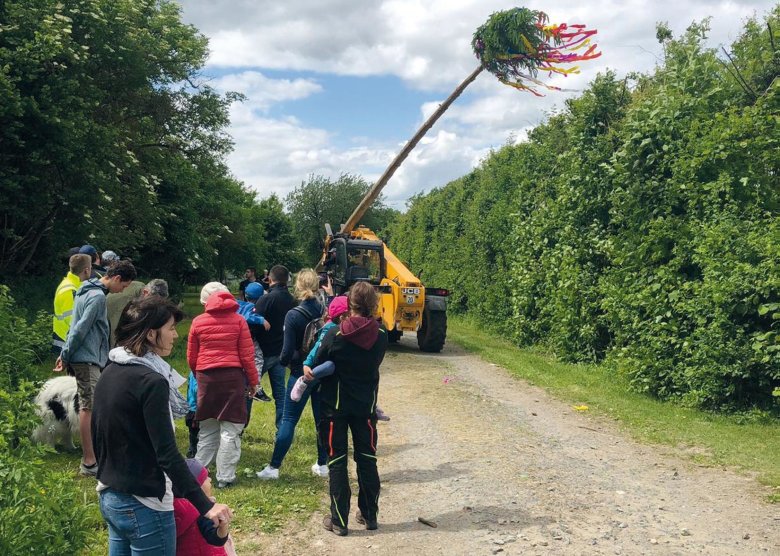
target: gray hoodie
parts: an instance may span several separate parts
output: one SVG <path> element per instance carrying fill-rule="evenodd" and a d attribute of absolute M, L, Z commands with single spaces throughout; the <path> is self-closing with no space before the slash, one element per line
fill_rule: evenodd
<path fill-rule="evenodd" d="M 98 279 L 91 279 L 82 283 L 76 293 L 71 326 L 61 353 L 62 363 L 87 363 L 97 365 L 101 368 L 107 364 L 109 347 L 109 326 L 106 307 L 106 296 L 108 291 Z"/>

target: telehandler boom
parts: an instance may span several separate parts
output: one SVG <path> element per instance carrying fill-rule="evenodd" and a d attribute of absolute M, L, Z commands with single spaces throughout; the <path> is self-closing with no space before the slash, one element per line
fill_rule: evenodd
<path fill-rule="evenodd" d="M 334 234 L 327 223 L 325 245 L 319 269 L 328 271 L 332 278 L 336 294 L 344 293 L 355 281 L 365 280 L 376 286 L 380 293 L 379 314 L 389 334 L 390 340 L 397 342 L 404 332 L 416 332 L 420 349 L 429 352 L 440 352 L 444 345 L 447 325 L 446 308 L 446 298 L 450 292 L 440 288 L 424 287 L 420 281 L 371 230 L 358 224 L 394 173 L 425 134 L 454 101 L 484 68 L 480 64 L 428 118 L 394 159 L 379 179 L 370 189 L 338 232 Z"/>

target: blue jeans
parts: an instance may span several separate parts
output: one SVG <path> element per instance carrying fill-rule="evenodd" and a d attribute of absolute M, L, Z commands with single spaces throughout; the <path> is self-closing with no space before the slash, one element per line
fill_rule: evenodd
<path fill-rule="evenodd" d="M 110 488 L 101 492 L 99 496 L 100 510 L 108 525 L 109 539 L 109 556 L 134 556 L 144 554 L 158 556 L 174 556 L 176 551 L 176 529 L 173 511 L 156 511 L 148 508 L 131 495 L 117 492 Z"/>
<path fill-rule="evenodd" d="M 275 424 L 278 431 L 281 422 L 285 401 L 285 385 L 286 369 L 279 361 L 279 355 L 274 356 L 269 356 L 264 359 L 263 368 L 263 372 L 268 374 L 275 406 Z"/>
<path fill-rule="evenodd" d="M 295 383 L 302 373 L 290 373 L 284 400 L 284 407 L 282 419 L 277 431 L 272 458 L 270 464 L 274 468 L 280 467 L 293 441 L 295 429 L 310 396 L 313 415 L 315 423 L 315 431 L 320 419 L 320 396 L 319 391 L 313 392 L 314 386 L 310 385 L 304 392 L 300 400 L 296 402 L 289 397 Z M 326 451 L 318 440 L 317 446 L 318 450 L 318 465 L 326 465 L 328 460 Z"/>

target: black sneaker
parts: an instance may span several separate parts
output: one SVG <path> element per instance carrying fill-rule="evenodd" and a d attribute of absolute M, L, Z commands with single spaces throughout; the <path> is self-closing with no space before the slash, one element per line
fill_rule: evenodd
<path fill-rule="evenodd" d="M 375 530 L 379 527 L 376 519 L 372 520 L 368 520 L 364 518 L 360 510 L 357 510 L 356 515 L 356 521 L 360 524 L 365 526 L 366 530 Z"/>
<path fill-rule="evenodd" d="M 273 401 L 264 391 L 261 387 L 253 396 L 253 400 L 265 402 L 269 402 Z"/>
<path fill-rule="evenodd" d="M 334 523 L 331 516 L 326 516 L 323 520 L 323 526 L 326 530 L 330 531 L 339 536 L 348 536 L 348 530 L 346 527 L 342 527 Z"/>
<path fill-rule="evenodd" d="M 216 488 L 221 489 L 232 488 L 230 487 L 234 486 L 234 482 L 222 481 L 218 481 L 216 485 Z"/>

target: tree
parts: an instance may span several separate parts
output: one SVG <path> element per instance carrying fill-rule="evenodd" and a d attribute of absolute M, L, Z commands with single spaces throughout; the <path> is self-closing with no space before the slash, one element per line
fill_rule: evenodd
<path fill-rule="evenodd" d="M 71 246 L 89 242 L 133 257 L 140 266 L 158 272 L 159 261 L 172 257 L 178 277 L 200 267 L 212 272 L 216 270 L 217 244 L 229 233 L 224 227 L 231 214 L 227 207 L 249 201 L 222 161 L 233 145 L 226 133 L 229 104 L 240 97 L 231 94 L 221 95 L 200 81 L 197 74 L 207 58 L 207 39 L 194 28 L 181 22 L 179 6 L 167 0 L 9 0 L 0 4 L 0 269 L 1 276 L 61 271 L 59 255 Z"/>
<path fill-rule="evenodd" d="M 320 175 L 314 175 L 286 196 L 285 203 L 293 224 L 296 236 L 305 262 L 313 265 L 320 258 L 324 244 L 325 231 L 324 224 L 330 224 L 335 232 L 339 230 L 341 224 L 345 223 L 350 214 L 372 186 L 360 176 L 349 174 L 343 174 L 335 181 Z M 381 195 L 378 200 L 366 213 L 360 222 L 380 234 L 389 222 L 393 220 L 397 212 L 385 205 Z"/>

